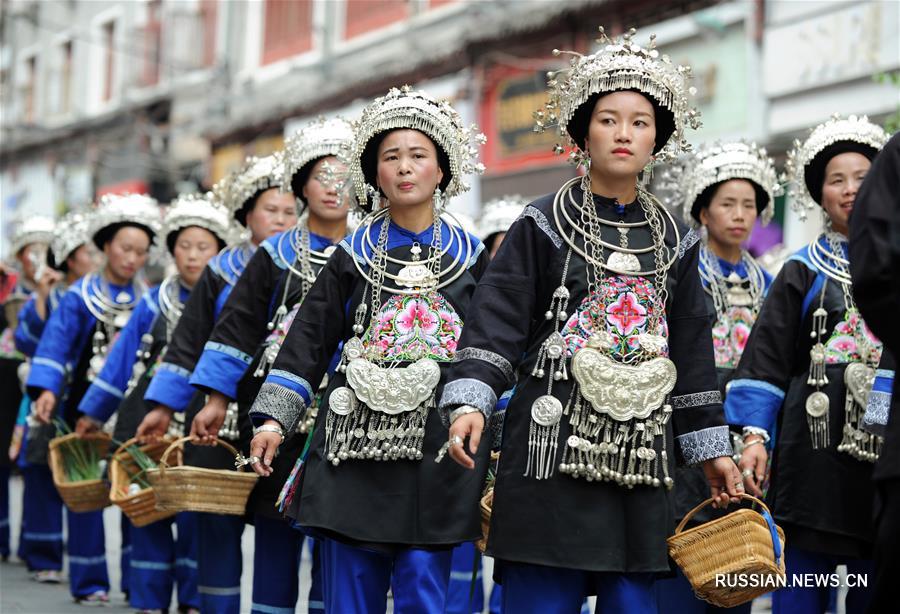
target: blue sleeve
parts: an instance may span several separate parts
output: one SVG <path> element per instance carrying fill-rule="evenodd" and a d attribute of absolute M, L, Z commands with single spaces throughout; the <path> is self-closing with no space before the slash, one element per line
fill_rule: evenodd
<path fill-rule="evenodd" d="M 191 384 L 202 390 L 214 390 L 220 392 L 231 399 L 236 399 L 238 382 L 244 375 L 252 361 L 252 357 L 238 349 L 225 344 L 210 341 L 205 344 L 203 353 L 194 370 L 190 380 Z"/>
<path fill-rule="evenodd" d="M 150 292 L 146 293 L 137 306 L 119 335 L 108 355 L 103 368 L 91 384 L 81 401 L 78 410 L 100 422 L 106 422 L 118 408 L 119 403 L 123 400 L 141 342 L 142 336 L 151 330 L 158 311 L 157 301 L 158 287 Z"/>
<path fill-rule="evenodd" d="M 92 325 L 93 318 L 86 310 L 76 285 L 64 294 L 57 308 L 49 317 L 33 358 L 27 385 L 29 395 L 35 400 L 43 390 L 49 390 L 58 395 L 63 391 L 68 370 L 79 354 L 87 331 Z"/>
<path fill-rule="evenodd" d="M 144 396 L 144 400 L 154 404 L 163 405 L 179 412 L 184 411 L 196 391 L 189 381 L 191 372 L 175 364 L 163 362 L 157 368 Z"/>
<path fill-rule="evenodd" d="M 776 418 L 785 397 L 785 391 L 774 385 L 762 380 L 752 379 L 737 379 L 730 382 L 725 402 L 725 411 L 726 421 L 730 424 L 762 428 L 771 433 L 774 429 Z"/>
<path fill-rule="evenodd" d="M 18 350 L 29 357 L 34 356 L 46 323 L 38 314 L 36 308 L 35 298 L 33 295 L 25 304 L 20 311 L 17 317 L 18 322 L 14 337 L 15 345 Z"/>

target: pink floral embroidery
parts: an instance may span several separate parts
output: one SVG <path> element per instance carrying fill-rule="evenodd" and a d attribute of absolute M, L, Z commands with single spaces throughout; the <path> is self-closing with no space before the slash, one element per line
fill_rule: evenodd
<path fill-rule="evenodd" d="M 741 306 L 734 306 L 729 308 L 723 317 L 719 318 L 713 327 L 712 332 L 714 351 L 716 366 L 720 368 L 735 368 L 743 353 L 752 327 L 755 321 L 753 313 L 749 308 Z"/>
<path fill-rule="evenodd" d="M 861 355 L 863 350 L 859 345 L 857 339 L 861 336 L 867 340 L 869 345 L 873 346 L 875 354 L 872 358 L 877 362 L 881 354 L 882 344 L 870 331 L 857 311 L 852 310 L 845 313 L 843 320 L 837 323 L 829 339 L 825 344 L 826 355 L 824 360 L 828 364 L 840 364 L 863 360 L 867 358 Z"/>
<path fill-rule="evenodd" d="M 604 279 L 600 291 L 585 298 L 563 327 L 562 334 L 567 346 L 567 351 L 570 356 L 585 346 L 589 337 L 596 331 L 604 330 L 612 335 L 615 348 L 613 353 L 620 358 L 639 349 L 639 335 L 647 331 L 647 326 L 652 320 L 656 296 L 656 292 L 652 282 L 643 277 L 633 276 L 614 276 Z M 663 313 L 660 323 L 662 335 L 667 338 L 668 334 L 665 316 Z M 669 353 L 666 347 L 663 354 Z"/>
<path fill-rule="evenodd" d="M 436 292 L 430 292 L 424 295 L 406 296 L 396 295 L 387 300 L 376 314 L 374 324 L 366 333 L 362 342 L 369 348 L 377 348 L 383 360 L 413 361 L 425 357 L 441 361 L 451 360 L 455 354 L 463 323 L 459 316 L 442 295 Z"/>

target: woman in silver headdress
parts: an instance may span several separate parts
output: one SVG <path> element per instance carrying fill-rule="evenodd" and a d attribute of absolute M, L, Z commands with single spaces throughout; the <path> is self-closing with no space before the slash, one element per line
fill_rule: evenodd
<path fill-rule="evenodd" d="M 28 416 L 31 403 L 26 397 L 24 411 L 20 411 L 22 426 L 22 440 L 17 461 L 23 476 L 23 525 L 29 528 L 20 534 L 20 555 L 38 582 L 59 583 L 63 566 L 63 504 L 53 484 L 52 476 L 47 463 L 47 442 L 54 436 L 55 428 L 51 425 L 44 425 Z M 35 291 L 19 313 L 15 339 L 17 349 L 29 359 L 34 356 L 49 317 L 57 308 L 66 292 L 76 281 L 94 270 L 96 252 L 88 233 L 88 218 L 78 212 L 65 215 L 55 226 L 47 257 L 48 269 L 37 283 Z"/>
<path fill-rule="evenodd" d="M 654 156 L 683 143 L 685 126 L 696 122 L 687 100 L 686 68 L 674 66 L 653 48 L 637 45 L 631 31 L 621 41 L 603 37 L 598 53 L 573 59 L 570 69 L 553 76 L 548 113 L 538 113 L 538 128 L 555 121 L 576 148 L 572 158 L 585 162 L 588 172 L 528 206 L 510 230 L 474 296 L 472 312 L 440 406 L 450 414 L 450 453 L 459 464 L 472 468 L 480 434 L 500 394 L 519 376 L 507 409 L 488 546 L 503 584 L 503 611 L 577 612 L 586 594 L 597 594 L 598 611 L 656 612 L 653 575 L 670 570 L 665 541 L 673 529 L 670 493 L 676 446 L 685 464 L 702 464 L 717 504 L 725 504 L 742 490 L 719 400 L 708 314 L 699 275 L 697 238 L 638 183 L 641 172 Z"/>
<path fill-rule="evenodd" d="M 764 150 L 753 144 L 739 141 L 709 144 L 684 157 L 671 174 L 678 207 L 683 210 L 686 223 L 702 228 L 707 240 L 700 246 L 699 270 L 712 323 L 713 342 L 719 389 L 724 398 L 728 384 L 739 361 L 751 329 L 763 303 L 771 278 L 743 247 L 758 218 L 768 224 L 774 206 L 773 197 L 781 192 L 774 163 Z M 697 598 L 685 577 L 677 569 L 678 577 L 660 580 L 655 586 L 660 607 L 685 612 L 718 612 L 722 610 Z M 681 467 L 676 471 L 674 488 L 676 520 L 680 520 L 704 498 L 706 483 L 702 471 L 694 467 Z M 707 508 L 695 514 L 689 526 L 700 524 L 725 513 Z M 750 613 L 752 603 L 748 602 L 729 611 Z M 748 489 L 757 496 L 763 495 L 754 483 Z"/>
<path fill-rule="evenodd" d="M 479 536 L 477 501 L 481 483 L 477 476 L 431 460 L 444 442 L 444 428 L 434 405 L 443 371 L 454 356 L 469 298 L 489 259 L 480 242 L 455 225 L 442 222 L 440 214 L 449 198 L 467 189 L 462 175 L 482 168 L 472 163 L 474 129 L 465 129 L 457 112 L 447 103 L 403 87 L 375 100 L 362 112 L 348 156 L 349 176 L 361 206 L 369 215 L 332 255 L 305 299 L 250 413 L 258 425 L 251 449 L 256 471 L 268 476 L 276 448 L 314 401 L 314 393 L 339 345 L 344 342 L 340 362 L 322 399 L 305 464 L 289 490 L 286 511 L 304 530 L 323 538 L 321 545 L 326 612 L 385 612 L 387 592 L 392 586 L 395 612 L 444 612 L 452 546 Z"/>
<path fill-rule="evenodd" d="M 777 428 L 768 498 L 774 517 L 785 533 L 787 577 L 809 572 L 831 573 L 838 564 L 846 564 L 851 573 L 871 572 L 873 491 L 871 470 L 880 450 L 881 438 L 863 429 L 861 422 L 882 346 L 866 326 L 854 302 L 847 250 L 847 227 L 855 196 L 873 158 L 888 139 L 883 129 L 862 117 L 834 118 L 816 127 L 802 144 L 798 140 L 788 157 L 791 203 L 803 217 L 820 206 L 826 226 L 816 240 L 790 257 L 773 283 L 746 346 L 725 402 L 729 423 L 746 426 L 741 464 L 749 488 L 758 489 L 765 477 L 768 454 L 764 444 Z M 824 613 L 829 589 L 793 586 L 773 593 L 773 612 Z M 848 590 L 847 611 L 864 612 L 870 591 L 857 586 Z"/>
<path fill-rule="evenodd" d="M 90 216 L 89 233 L 95 245 L 103 252 L 105 262 L 100 273 L 90 273 L 76 282 L 66 293 L 49 318 L 34 357 L 27 383 L 28 393 L 34 401 L 33 414 L 46 425 L 54 415 L 73 426 L 78 418 L 77 407 L 90 384 L 100 372 L 115 341 L 146 289 L 141 273 L 152 242 L 159 229 L 159 209 L 155 200 L 145 195 L 108 195 L 102 197 L 96 210 Z M 108 601 L 109 584 L 105 555 L 105 541 L 102 512 L 70 513 L 68 543 L 70 589 L 77 602 L 102 603 Z M 123 519 L 123 535 L 127 535 L 127 519 Z"/>

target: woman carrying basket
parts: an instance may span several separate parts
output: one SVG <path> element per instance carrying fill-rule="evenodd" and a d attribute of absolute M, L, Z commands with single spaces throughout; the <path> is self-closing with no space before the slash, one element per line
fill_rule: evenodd
<path fill-rule="evenodd" d="M 875 156 L 888 139 L 883 129 L 862 117 L 834 118 L 816 127 L 804 143 L 797 141 L 788 158 L 791 204 L 802 216 L 821 207 L 825 227 L 816 240 L 790 257 L 773 283 L 745 349 L 725 403 L 728 422 L 753 428 L 744 435 L 745 448 L 740 463 L 749 490 L 757 491 L 764 479 L 768 453 L 763 445 L 751 445 L 776 433 L 768 498 L 775 520 L 785 530 L 787 574 L 832 573 L 838 564 L 847 564 L 849 573 L 870 573 L 873 539 L 873 463 L 877 458 L 882 439 L 864 430 L 861 423 L 872 378 L 880 358 L 881 345 L 865 325 L 854 302 L 847 251 L 847 226 L 855 195 Z M 776 614 L 825 612 L 829 589 L 789 587 L 773 593 L 773 610 Z M 869 588 L 851 587 L 847 596 L 847 612 L 863 612 L 869 599 Z"/>
<path fill-rule="evenodd" d="M 312 121 L 289 140 L 285 150 L 285 182 L 306 211 L 294 228 L 264 241 L 230 294 L 191 379 L 191 383 L 210 393 L 210 400 L 193 421 L 192 430 L 199 436 L 207 439 L 217 436 L 225 417 L 227 404 L 237 400 L 241 417 L 248 414 L 251 404 L 270 369 L 298 309 L 335 246 L 346 234 L 350 199 L 347 191 L 337 192 L 333 187 L 332 174 L 344 170 L 335 157 L 352 139 L 352 127 L 345 119 Z M 299 590 L 298 568 L 304 537 L 284 519 L 277 503 L 281 489 L 305 445 L 316 408 L 311 406 L 294 433 L 290 434 L 274 465 L 275 474 L 257 484 L 248 503 L 248 511 L 255 526 L 253 611 L 267 612 L 269 608 L 295 608 Z M 314 543 L 312 573 L 308 603 L 310 611 L 321 611 L 322 603 L 318 547 Z M 235 359 L 237 355 L 253 358 L 249 361 Z"/>
<path fill-rule="evenodd" d="M 467 130 L 450 104 L 404 86 L 372 102 L 363 110 L 348 157 L 349 175 L 359 203 L 369 214 L 328 260 L 305 299 L 250 413 L 258 427 L 251 448 L 255 471 L 270 475 L 276 450 L 314 401 L 314 392 L 342 342 L 342 358 L 323 398 L 303 471 L 295 479 L 296 488 L 286 509 L 304 530 L 320 537 L 326 612 L 385 612 L 388 589 L 392 588 L 395 612 L 444 612 L 453 545 L 476 539 L 480 532 L 477 502 L 483 478 L 447 464 L 437 465 L 432 460 L 444 441 L 444 428 L 435 407 L 443 370 L 453 358 L 471 294 L 489 259 L 480 242 L 457 226 L 440 220 L 447 200 L 467 189 L 463 175 L 483 168 L 475 163 L 474 126 Z"/>
<path fill-rule="evenodd" d="M 182 195 L 172 204 L 165 217 L 162 234 L 169 252 L 175 262 L 176 272 L 144 295 L 122 332 L 99 376 L 93 382 L 79 405 L 79 411 L 84 414 L 77 423 L 76 432 L 80 434 L 95 432 L 115 414 L 114 440 L 124 441 L 133 437 L 137 427 L 149 408 L 143 398 L 148 383 L 178 321 L 185 302 L 209 260 L 225 246 L 231 229 L 228 212 L 209 195 Z M 140 611 L 167 610 L 171 602 L 173 586 L 177 580 L 179 611 L 197 610 L 200 604 L 197 591 L 196 514 L 185 511 L 176 517 L 157 521 L 145 526 L 131 528 L 132 548 L 129 579 L 129 602 Z M 178 541 L 173 540 L 172 525 L 177 524 Z"/>
<path fill-rule="evenodd" d="M 27 384 L 28 393 L 34 400 L 32 411 L 40 422 L 49 423 L 54 415 L 74 426 L 79 416 L 78 406 L 90 384 L 100 372 L 114 343 L 147 288 L 141 274 L 152 242 L 159 228 L 159 209 L 155 200 L 145 195 L 108 195 L 101 198 L 99 205 L 89 218 L 89 233 L 94 243 L 105 255 L 105 263 L 100 273 L 90 273 L 71 286 L 49 318 L 34 356 Z M 105 555 L 105 541 L 102 511 L 79 513 L 70 512 L 69 527 L 77 526 L 68 535 L 70 589 L 77 602 L 108 602 L 109 583 Z M 123 560 L 123 590 L 127 590 L 127 569 Z M 123 536 L 126 532 L 127 519 L 123 519 Z"/>
<path fill-rule="evenodd" d="M 227 298 L 261 242 L 294 226 L 297 218 L 296 202 L 292 195 L 282 191 L 282 160 L 280 153 L 263 158 L 250 158 L 243 167 L 218 184 L 214 191 L 235 219 L 248 230 L 249 239 L 227 248 L 211 259 L 184 305 L 182 314 L 144 396 L 154 406 L 138 427 L 137 436 L 142 439 L 164 436 L 168 430 L 175 410 L 182 413 L 187 426 L 204 404 L 204 396 L 191 385 L 189 380 Z M 241 539 L 244 529 L 244 518 L 234 515 L 201 513 L 198 519 L 198 587 L 202 611 L 229 613 L 239 611 L 242 565 Z M 184 460 L 186 465 L 217 469 L 233 469 L 233 459 L 223 450 L 192 446 L 185 447 Z M 249 420 L 239 423 L 236 406 L 230 409 L 222 437 L 233 442 L 250 440 Z"/>
<path fill-rule="evenodd" d="M 450 418 L 449 451 L 456 463 L 483 471 L 469 455 L 483 453 L 480 436 L 499 396 L 518 374 L 518 380 L 506 414 L 488 547 L 503 587 L 503 612 L 576 612 L 587 594 L 597 594 L 597 612 L 657 612 L 652 582 L 657 574 L 669 572 L 666 538 L 674 529 L 671 489 L 676 449 L 686 464 L 701 464 L 718 505 L 743 492 L 719 398 L 708 313 L 698 272 L 699 239 L 638 184 L 641 171 L 660 152 L 683 145 L 685 125 L 697 123 L 688 103 L 686 68 L 674 66 L 652 47 L 639 47 L 630 31 L 622 40 L 609 40 L 602 31 L 601 49 L 591 56 L 576 56 L 569 68 L 551 77 L 551 101 L 538 116 L 538 128 L 555 122 L 576 147 L 572 158 L 584 162 L 589 172 L 528 206 L 509 232 L 476 291 L 462 342 L 440 405 Z"/>
<path fill-rule="evenodd" d="M 757 145 L 738 141 L 709 144 L 686 156 L 672 176 L 674 195 L 687 223 L 704 229 L 706 240 L 700 247 L 699 270 L 712 323 L 713 341 L 719 391 L 724 397 L 772 278 L 743 247 L 758 218 L 766 225 L 772 215 L 775 195 L 781 192 L 773 160 Z M 697 598 L 680 568 L 677 577 L 657 581 L 656 589 L 659 606 L 682 612 L 721 612 L 719 608 Z M 674 487 L 676 519 L 680 520 L 705 497 L 706 483 L 702 471 L 695 467 L 681 467 L 676 470 Z M 709 520 L 718 513 L 708 509 L 693 516 L 692 526 Z M 733 608 L 733 612 L 750 612 L 751 602 Z M 762 495 L 753 486 L 753 495 Z M 746 427 L 745 432 L 754 432 L 753 427 Z"/>

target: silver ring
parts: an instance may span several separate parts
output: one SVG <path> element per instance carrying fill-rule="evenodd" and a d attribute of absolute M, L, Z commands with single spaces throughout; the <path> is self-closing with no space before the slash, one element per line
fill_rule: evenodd
<path fill-rule="evenodd" d="M 449 445 L 452 446 L 457 445 L 461 445 L 463 444 L 463 440 L 460 436 L 456 435 L 454 435 L 450 438 L 449 443 Z"/>
<path fill-rule="evenodd" d="M 734 485 L 736 490 L 742 490 L 744 489 L 743 482 L 735 482 Z"/>
<path fill-rule="evenodd" d="M 251 456 L 248 458 L 249 464 L 253 465 L 260 463 L 261 459 L 257 456 Z"/>
<path fill-rule="evenodd" d="M 752 469 L 747 468 L 742 471 L 742 476 L 746 478 L 753 476 L 753 472 Z"/>

